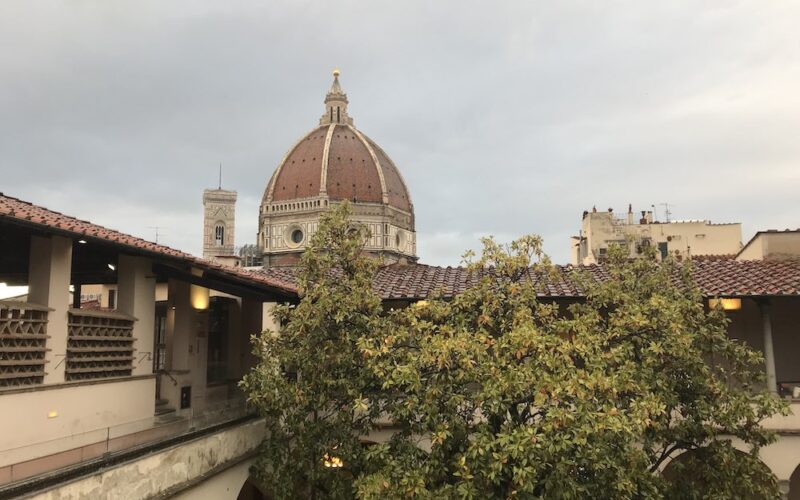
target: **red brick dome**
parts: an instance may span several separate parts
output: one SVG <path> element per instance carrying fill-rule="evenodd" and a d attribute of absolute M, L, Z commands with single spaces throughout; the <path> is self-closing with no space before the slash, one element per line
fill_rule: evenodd
<path fill-rule="evenodd" d="M 325 99 L 326 112 L 320 120 L 320 126 L 303 137 L 290 149 L 273 174 L 264 193 L 262 204 L 267 205 L 292 201 L 324 198 L 331 201 L 347 200 L 357 203 L 374 203 L 386 205 L 412 214 L 413 207 L 408 190 L 397 168 L 388 156 L 380 147 L 354 127 L 352 119 L 347 114 L 347 98 L 339 83 L 337 70 L 332 86 Z"/>
<path fill-rule="evenodd" d="M 274 203 L 325 196 L 332 201 L 349 200 L 356 203 L 382 203 L 407 212 L 412 212 L 412 203 L 406 186 L 398 170 L 383 150 L 351 125 L 334 123 L 320 126 L 303 137 L 287 154 L 276 170 L 267 186 L 264 199 L 265 203 Z"/>
<path fill-rule="evenodd" d="M 397 168 L 381 147 L 354 127 L 353 122 L 347 112 L 347 96 L 341 89 L 338 78 L 339 73 L 335 70 L 333 83 L 325 99 L 325 112 L 319 121 L 319 125 L 300 139 L 287 153 L 275 170 L 265 189 L 259 213 L 258 243 L 263 253 L 265 266 L 296 265 L 318 227 L 321 215 L 330 206 L 346 200 L 352 203 L 351 221 L 363 224 L 370 232 L 364 243 L 364 250 L 369 254 L 381 256 L 387 262 L 407 262 L 416 260 L 416 237 L 413 207 L 408 190 Z"/>

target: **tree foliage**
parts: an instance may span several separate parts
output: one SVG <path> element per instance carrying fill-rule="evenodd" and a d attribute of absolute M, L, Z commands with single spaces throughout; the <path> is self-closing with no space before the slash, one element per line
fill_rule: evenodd
<path fill-rule="evenodd" d="M 368 229 L 348 222 L 350 210 L 346 203 L 323 214 L 319 230 L 312 237 L 309 249 L 302 258 L 299 280 L 302 298 L 297 305 L 279 305 L 274 315 L 282 327 L 280 332 L 266 332 L 253 338 L 254 351 L 261 362 L 244 379 L 242 385 L 249 394 L 249 399 L 267 419 L 268 438 L 262 443 L 255 469 L 258 479 L 277 498 L 351 498 L 353 493 L 352 480 L 363 472 L 364 454 L 358 437 L 370 432 L 377 410 L 368 407 L 368 399 L 376 384 L 375 379 L 357 348 L 357 341 L 381 330 L 381 303 L 370 287 L 377 262 L 361 257 Z"/>
<path fill-rule="evenodd" d="M 270 434 L 263 447 L 258 469 L 280 498 L 303 497 L 302 492 L 321 491 L 326 497 L 401 498 L 771 498 L 778 494 L 775 478 L 756 458 L 759 449 L 775 437 L 758 425 L 763 418 L 786 410 L 779 400 L 752 385 L 763 379 L 761 355 L 728 336 L 725 313 L 708 309 L 691 279 L 690 266 L 669 259 L 659 263 L 653 254 L 630 261 L 619 248 L 610 252 L 603 279 L 577 273 L 573 278 L 582 284 L 585 298 L 567 303 L 549 301 L 539 293 L 560 277 L 542 253 L 539 237 L 523 237 L 506 247 L 486 238 L 480 258 L 470 257 L 469 270 L 480 277 L 476 286 L 449 300 L 433 298 L 384 315 L 370 285 L 375 264 L 360 254 L 364 233 L 353 233 L 342 210 L 327 216 L 303 261 L 302 284 L 305 295 L 297 307 L 279 309 L 285 325 L 280 335 L 261 336 L 256 348 L 263 361 L 246 380 L 252 399 L 268 417 Z M 358 446 L 358 436 L 371 432 L 379 416 L 392 423 L 392 439 L 365 450 Z M 335 448 L 347 470 L 330 471 L 321 465 L 321 457 Z M 693 453 L 671 465 L 673 481 L 660 474 L 672 458 L 687 450 Z M 735 437 L 749 453 L 735 450 L 730 439 Z M 298 378 L 287 377 L 287 367 L 297 367 Z"/>
<path fill-rule="evenodd" d="M 739 456 L 729 444 L 711 444 L 720 438 L 736 437 L 748 445 L 753 454 L 773 438 L 757 422 L 781 409 L 780 403 L 770 395 L 751 390 L 750 383 L 763 378 L 759 354 L 726 336 L 727 319 L 721 311 L 706 311 L 700 292 L 691 282 L 690 267 L 671 260 L 660 263 L 653 257 L 629 261 L 621 250 L 611 252 L 604 280 L 581 277 L 587 297 L 563 309 L 539 299 L 538 294 L 553 278 L 553 270 L 542 256 L 540 239 L 526 236 L 505 248 L 490 239 L 484 240 L 483 256 L 471 265 L 473 272 L 485 274 L 479 284 L 450 301 L 439 300 L 394 313 L 396 328 L 387 339 L 361 342 L 378 377 L 385 382 L 387 409 L 401 429 L 390 443 L 372 450 L 373 457 L 384 464 L 380 471 L 359 480 L 361 496 L 404 495 L 473 498 L 686 498 L 685 483 L 665 481 L 659 472 L 669 458 L 685 450 L 703 449 L 709 460 L 693 462 L 693 474 L 699 483 L 716 485 L 713 491 L 692 490 L 693 496 L 772 498 L 777 491 L 774 479 L 755 459 Z M 750 474 L 731 474 L 731 470 L 716 466 L 734 460 Z M 415 446 L 422 437 L 430 439 L 430 452 Z"/>

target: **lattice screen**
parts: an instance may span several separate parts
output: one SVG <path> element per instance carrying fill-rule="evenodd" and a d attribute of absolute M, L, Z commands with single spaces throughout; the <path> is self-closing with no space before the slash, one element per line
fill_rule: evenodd
<path fill-rule="evenodd" d="M 44 368 L 45 364 L 47 320 L 48 308 L 20 302 L 0 302 L 0 387 L 9 387 L 22 386 L 42 383 L 45 373 Z"/>
<path fill-rule="evenodd" d="M 65 375 L 66 380 L 81 380 L 125 376 L 130 376 L 132 373 L 134 354 L 132 330 L 134 321 L 118 314 L 107 312 L 83 311 L 71 308 L 69 316 L 68 340 Z"/>

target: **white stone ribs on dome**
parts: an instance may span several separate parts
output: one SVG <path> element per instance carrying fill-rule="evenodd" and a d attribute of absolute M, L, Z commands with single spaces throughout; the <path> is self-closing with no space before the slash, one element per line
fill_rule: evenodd
<path fill-rule="evenodd" d="M 366 148 L 370 155 L 377 170 L 381 186 L 382 194 L 382 201 L 385 205 L 389 203 L 388 192 L 381 164 L 374 150 L 370 144 L 360 132 L 354 127 L 350 125 L 346 126 L 356 135 Z"/>
<path fill-rule="evenodd" d="M 336 125 L 332 123 L 328 128 L 323 149 L 320 185 L 320 196 L 327 196 L 327 174 L 329 158 L 330 145 Z"/>
<path fill-rule="evenodd" d="M 400 170 L 396 166 L 393 161 L 385 151 L 374 141 L 370 138 L 364 135 L 364 138 L 368 144 L 379 150 L 382 154 L 387 160 L 392 168 L 396 173 L 403 187 L 405 192 L 408 197 L 408 204 L 413 212 L 413 203 L 411 199 L 411 196 L 404 178 Z M 383 190 L 388 198 L 388 190 Z"/>
<path fill-rule="evenodd" d="M 267 203 L 271 203 L 273 197 L 275 184 L 282 169 L 288 158 L 303 141 L 312 133 L 320 128 L 319 126 L 314 128 L 307 133 L 301 136 L 291 148 L 287 152 L 284 156 L 268 182 L 264 195 L 262 198 L 262 204 Z"/>

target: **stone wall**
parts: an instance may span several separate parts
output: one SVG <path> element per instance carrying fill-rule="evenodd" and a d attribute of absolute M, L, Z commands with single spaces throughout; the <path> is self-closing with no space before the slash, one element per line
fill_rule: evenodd
<path fill-rule="evenodd" d="M 101 498 L 134 500 L 157 497 L 166 498 L 196 485 L 250 458 L 264 436 L 264 421 L 259 419 L 217 432 L 120 465 L 111 469 L 91 475 L 37 494 L 36 498 L 44 500 L 85 500 Z M 231 498 L 236 498 L 237 490 Z"/>

